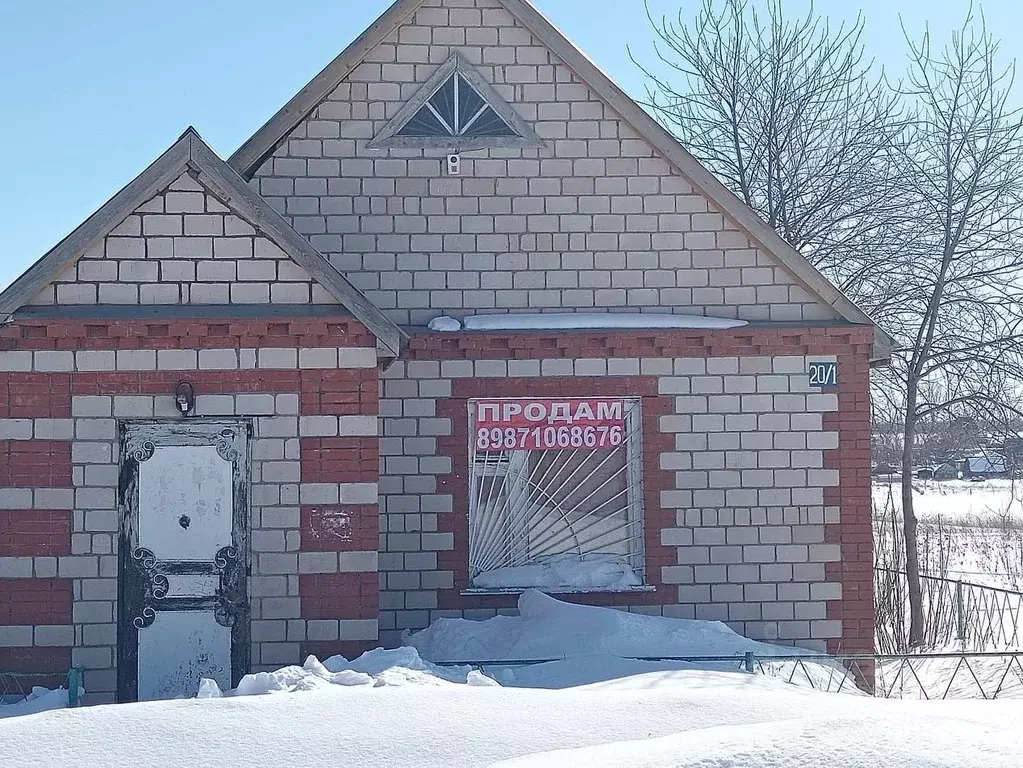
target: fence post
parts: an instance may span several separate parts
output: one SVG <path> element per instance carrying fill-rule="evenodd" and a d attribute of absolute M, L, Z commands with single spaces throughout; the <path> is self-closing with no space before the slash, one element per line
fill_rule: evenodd
<path fill-rule="evenodd" d="M 744 655 L 744 667 L 746 672 L 752 674 L 755 672 L 754 652 L 746 652 Z"/>
<path fill-rule="evenodd" d="M 966 620 L 962 581 L 957 581 L 955 594 L 957 615 L 957 624 L 958 638 L 963 649 L 965 649 L 966 639 Z"/>

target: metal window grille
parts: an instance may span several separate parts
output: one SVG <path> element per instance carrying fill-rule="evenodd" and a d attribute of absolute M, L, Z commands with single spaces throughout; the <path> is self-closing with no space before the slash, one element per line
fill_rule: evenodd
<path fill-rule="evenodd" d="M 625 400 L 625 429 L 620 444 L 603 448 L 571 448 L 547 450 L 479 450 L 474 438 L 470 447 L 469 566 L 471 588 L 488 591 L 513 590 L 534 586 L 565 592 L 623 590 L 641 588 L 644 583 L 644 532 L 642 498 L 642 425 L 639 400 Z M 623 579 L 611 584 L 594 583 L 602 569 L 605 574 L 621 572 Z M 469 403 L 471 434 L 477 435 L 474 400 Z M 549 581 L 540 585 L 528 579 L 544 568 Z M 549 578 L 565 577 L 562 583 L 550 583 Z"/>
<path fill-rule="evenodd" d="M 491 136 L 500 137 L 517 136 L 515 132 L 492 108 L 466 79 L 455 73 L 441 85 L 413 118 L 398 132 L 397 136 L 414 137 L 460 136 L 475 137 Z"/>

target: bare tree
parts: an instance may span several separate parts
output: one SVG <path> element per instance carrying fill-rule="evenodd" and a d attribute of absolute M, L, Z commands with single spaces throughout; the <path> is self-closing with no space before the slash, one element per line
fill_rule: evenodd
<path fill-rule="evenodd" d="M 906 82 L 893 87 L 865 58 L 861 38 L 864 20 L 834 30 L 812 10 L 795 23 L 784 18 L 779 0 L 767 0 L 766 18 L 747 0 L 705 0 L 694 21 L 652 18 L 659 71 L 640 65 L 648 77 L 648 105 L 690 151 L 785 238 L 879 320 L 898 342 L 892 367 L 875 377 L 875 419 L 901 425 L 903 522 L 911 613 L 910 642 L 921 643 L 923 622 L 911 473 L 919 426 L 970 418 L 983 425 L 1007 424 L 1019 416 L 1023 366 L 1023 120 L 1010 103 L 1015 68 L 998 66 L 998 44 L 972 9 L 947 48 L 934 54 L 927 33 L 916 43 L 906 34 L 911 66 Z"/>
<path fill-rule="evenodd" d="M 910 67 L 904 93 L 915 109 L 912 121 L 899 146 L 895 200 L 910 216 L 902 218 L 899 257 L 888 265 L 901 287 L 899 301 L 886 309 L 885 325 L 902 346 L 888 374 L 904 409 L 902 498 L 911 612 L 910 643 L 922 642 L 923 621 L 912 485 L 913 450 L 921 422 L 969 417 L 988 424 L 1005 424 L 1018 410 L 1018 387 L 1023 378 L 1023 117 L 1010 103 L 1015 66 L 998 68 L 998 44 L 972 10 L 947 47 L 936 53 L 926 32 L 918 42 L 908 37 Z"/>
<path fill-rule="evenodd" d="M 865 58 L 862 42 L 863 20 L 834 29 L 811 9 L 805 17 L 793 22 L 783 16 L 780 0 L 769 0 L 765 18 L 745 0 L 705 0 L 691 24 L 680 13 L 677 21 L 650 18 L 656 33 L 657 71 L 639 64 L 648 78 L 648 105 L 690 151 L 787 240 L 854 296 L 870 298 L 870 309 L 894 289 L 876 263 L 886 258 L 884 230 L 890 225 L 891 145 L 903 127 L 899 98 Z"/>

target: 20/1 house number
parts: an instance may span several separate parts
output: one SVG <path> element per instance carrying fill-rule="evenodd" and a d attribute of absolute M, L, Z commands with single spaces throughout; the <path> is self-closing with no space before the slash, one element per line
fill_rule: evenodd
<path fill-rule="evenodd" d="M 808 367 L 809 383 L 810 387 L 816 387 L 829 388 L 838 386 L 838 366 L 837 362 L 820 362 L 816 363 L 810 363 Z"/>

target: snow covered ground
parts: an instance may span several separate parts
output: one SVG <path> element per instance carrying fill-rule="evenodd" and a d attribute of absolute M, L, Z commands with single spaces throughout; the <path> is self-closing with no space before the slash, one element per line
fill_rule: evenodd
<path fill-rule="evenodd" d="M 1005 589 L 1023 590 L 1023 480 L 990 480 L 978 482 L 955 481 L 914 481 L 914 510 L 919 522 L 919 548 L 922 567 L 927 573 Z M 901 525 L 902 514 L 901 491 L 898 484 L 875 483 L 873 487 L 874 514 L 894 515 L 897 524 Z M 879 552 L 890 546 L 891 536 L 885 534 L 886 540 L 876 542 Z"/>
<path fill-rule="evenodd" d="M 0 704 L 0 718 L 5 718 L 38 713 L 51 710 L 64 708 L 68 706 L 68 692 L 64 689 L 58 689 L 52 690 L 41 687 L 35 687 L 29 695 L 20 701 L 8 704 Z"/>
<path fill-rule="evenodd" d="M 983 517 L 1006 517 L 1023 523 L 1023 480 L 994 479 L 976 482 L 961 480 L 939 481 L 926 481 L 914 480 L 914 511 L 921 522 L 941 517 L 944 521 L 970 524 Z M 875 509 L 891 508 L 901 515 L 901 489 L 899 483 L 879 483 L 873 485 Z"/>
<path fill-rule="evenodd" d="M 751 650 L 764 654 L 785 650 L 742 638 L 718 623 L 655 618 L 563 603 L 537 593 L 523 595 L 521 616 L 470 622 L 449 619 L 407 639 L 410 645 L 391 651 L 374 651 L 352 662 L 340 657 L 247 677 L 237 691 L 223 697 L 213 684 L 204 684 L 198 699 L 53 711 L 0 720 L 0 764 L 6 768 L 101 766 L 105 768 L 203 766 L 299 766 L 303 768 L 401 766 L 603 766 L 779 768 L 840 765 L 847 767 L 1019 766 L 1018 722 L 1023 715 L 1023 702 L 901 702 L 818 692 L 761 675 L 669 667 L 669 662 L 627 662 L 614 654 L 728 655 Z M 421 657 L 456 659 L 467 654 L 473 659 L 562 658 L 529 669 L 496 664 L 489 677 L 470 667 L 439 667 Z"/>
<path fill-rule="evenodd" d="M 784 768 L 791 766 L 899 767 L 970 766 L 993 768 L 1019 765 L 1021 702 L 896 702 L 812 692 L 759 676 L 703 671 L 654 672 L 584 687 L 548 690 L 463 685 L 391 669 L 391 685 L 332 686 L 288 694 L 161 702 L 55 711 L 0 721 L 0 765 L 10 768 L 101 766 L 105 768 L 204 766 L 227 768 L 270 765 L 309 768 L 417 766 L 421 768 L 505 764 L 516 766 L 728 766 Z"/>

